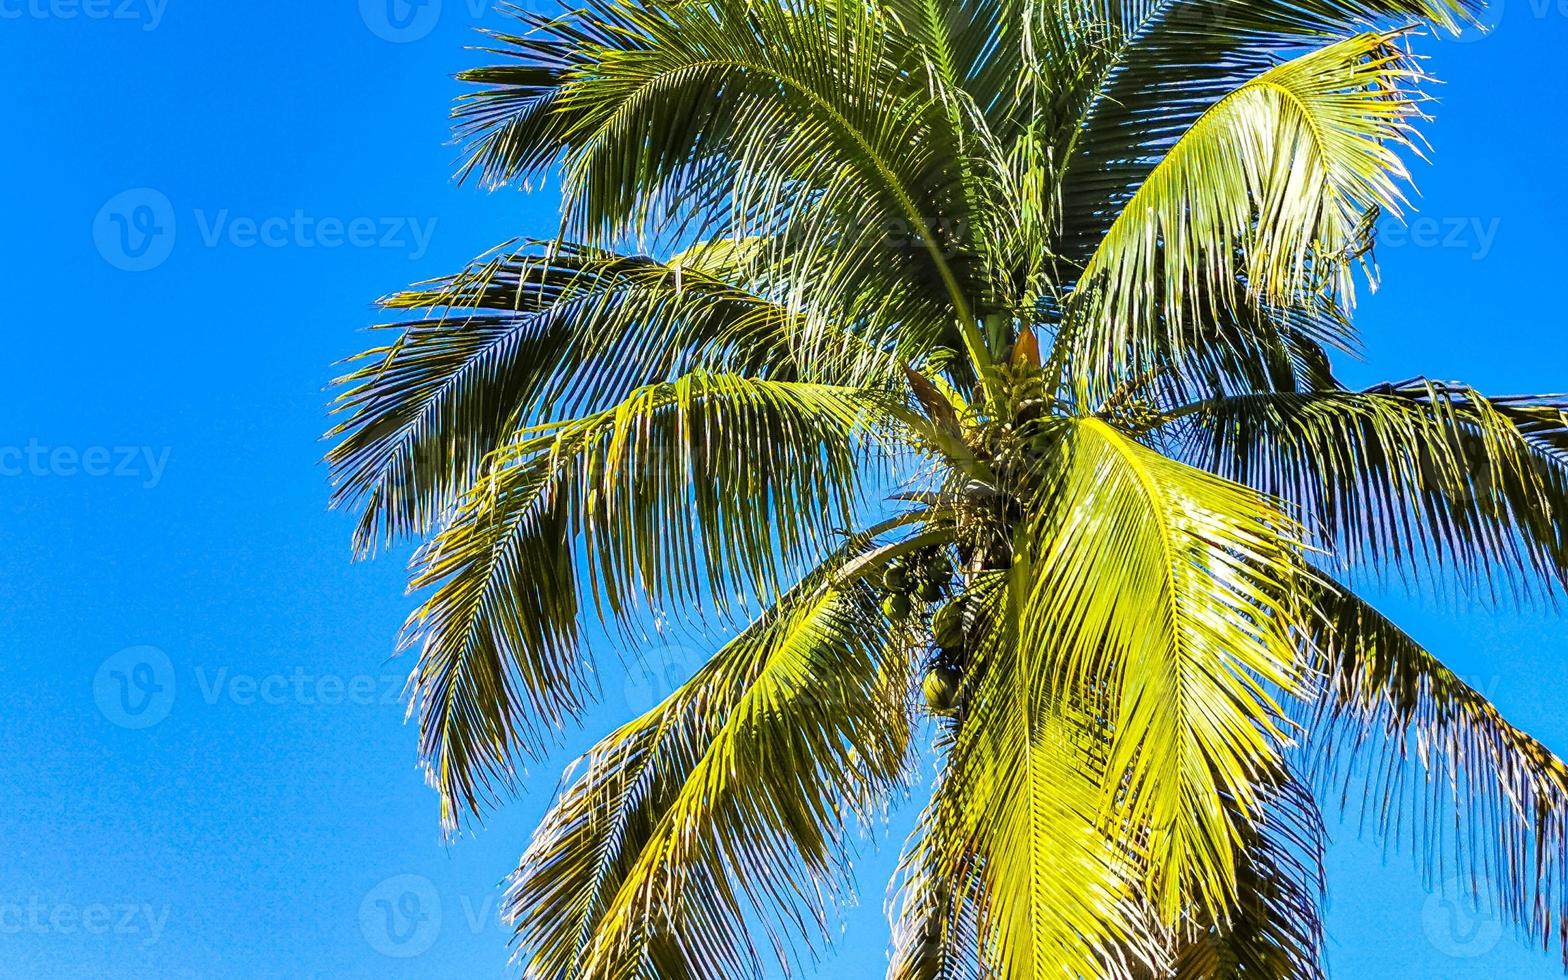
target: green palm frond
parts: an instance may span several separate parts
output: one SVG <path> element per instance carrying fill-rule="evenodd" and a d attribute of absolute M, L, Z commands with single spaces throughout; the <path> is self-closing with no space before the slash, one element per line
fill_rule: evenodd
<path fill-rule="evenodd" d="M 345 388 L 335 409 L 347 417 L 328 434 L 340 439 L 328 455 L 336 488 L 334 506 L 359 507 L 365 516 L 355 538 L 360 551 L 369 551 L 378 540 L 428 532 L 480 474 L 485 457 L 522 427 L 544 420 L 596 411 L 618 402 L 628 389 L 664 382 L 698 368 L 790 380 L 824 378 L 854 384 L 884 379 L 891 363 L 873 349 L 839 333 L 806 345 L 806 316 L 739 285 L 730 250 L 695 250 L 666 262 L 567 244 L 538 243 L 531 251 L 506 250 L 461 273 L 381 301 L 390 310 L 430 310 L 431 317 L 387 326 L 402 332 L 394 342 L 359 356 L 360 366 L 336 382 Z"/>
<path fill-rule="evenodd" d="M 1458 573 L 1499 573 L 1521 590 L 1533 590 L 1541 581 L 1568 584 L 1568 427 L 1568 401 L 1541 397 L 1489 399 L 1467 386 L 1417 379 L 1397 385 L 1382 385 L 1360 392 L 1336 390 L 1289 393 L 1253 393 L 1199 403 L 1170 413 L 1190 424 L 1186 453 L 1197 464 L 1299 506 L 1321 542 L 1354 567 L 1396 564 L 1411 578 L 1420 578 L 1435 561 Z"/>
<path fill-rule="evenodd" d="M 586 574 L 598 609 L 623 620 L 661 600 L 747 601 L 747 586 L 779 581 L 852 524 L 861 454 L 880 420 L 876 399 L 859 390 L 701 373 L 637 390 L 620 406 L 565 423 L 525 430 L 496 460 L 453 518 L 415 557 L 414 588 L 435 590 L 409 620 L 405 643 L 420 650 L 412 685 L 423 735 L 422 751 L 448 823 L 481 808 L 493 780 L 511 786 L 510 752 L 537 747 L 579 709 L 583 676 L 577 653 L 580 576 Z"/>
<path fill-rule="evenodd" d="M 1545 746 L 1507 721 L 1490 701 L 1362 599 L 1331 582 L 1318 582 L 1312 594 L 1320 619 L 1313 636 L 1327 679 L 1325 691 L 1308 718 L 1313 736 L 1306 748 L 1320 786 L 1349 802 L 1353 783 L 1362 783 L 1360 815 L 1383 840 L 1407 839 L 1430 876 L 1454 861 L 1471 888 L 1492 887 L 1499 911 L 1547 946 L 1568 913 L 1568 766 Z"/>
<path fill-rule="evenodd" d="M 1132 977 L 1138 964 L 1156 963 L 1163 933 L 1145 907 L 1139 881 L 1141 858 L 1137 844 L 1103 824 L 1107 770 L 1104 733 L 1091 704 L 1061 698 L 1050 687 L 1051 668 L 1040 660 L 1039 648 L 1019 634 L 1020 610 L 1028 598 L 1026 579 L 998 572 L 979 580 L 970 592 L 977 611 L 972 629 L 982 637 L 966 698 L 967 708 L 935 800 L 937 824 L 921 843 L 934 850 L 931 875 L 953 885 L 949 900 L 959 912 L 973 907 L 978 922 L 980 975 L 1010 980 L 1041 975 Z"/>
<path fill-rule="evenodd" d="M 1064 115 L 1053 143 L 1062 146 L 1066 173 L 1062 184 L 1063 258 L 1080 266 L 1087 262 L 1135 192 L 1147 181 L 1151 172 L 1204 114 L 1244 83 L 1274 68 L 1284 56 L 1300 54 L 1361 33 L 1371 24 L 1430 24 L 1441 30 L 1456 30 L 1480 5 L 1463 0 L 1087 0 L 1079 5 L 1104 22 L 1108 37 L 1084 57 L 1089 85 L 1074 87 L 1073 111 Z"/>
<path fill-rule="evenodd" d="M 1408 142 L 1408 126 L 1417 109 L 1411 88 L 1422 76 L 1387 34 L 1364 34 L 1302 55 L 1249 79 L 1206 109 L 1149 173 L 1086 261 L 1075 305 L 1090 322 L 1073 339 L 1100 371 L 1148 367 L 1128 360 L 1133 352 L 1198 350 L 1211 312 L 1248 302 L 1283 307 L 1309 305 L 1318 293 L 1347 298 L 1353 293 L 1347 251 L 1357 246 L 1364 214 L 1375 208 L 1398 213 L 1403 198 L 1397 182 L 1406 174 L 1396 150 Z"/>
<path fill-rule="evenodd" d="M 824 883 L 846 884 L 851 814 L 869 815 L 902 779 L 906 764 L 908 659 L 898 629 L 878 614 L 874 593 L 864 586 L 837 591 L 820 574 L 795 590 L 732 641 L 663 704 L 601 741 L 535 834 L 507 897 L 528 976 L 743 977 L 761 971 L 763 934 L 781 951 L 786 933 L 808 941 L 822 936 L 835 896 Z"/>
<path fill-rule="evenodd" d="M 1104 690 L 1114 730 L 1108 748 L 1104 807 L 1135 828 L 1146 828 L 1151 893 L 1164 920 L 1172 925 L 1189 902 L 1220 918 L 1236 896 L 1235 840 L 1258 815 L 1257 784 L 1278 770 L 1285 735 L 1280 708 L 1265 686 L 1295 694 L 1304 688 L 1293 637 L 1302 616 L 1294 596 L 1301 573 L 1297 529 L 1270 501 L 1252 491 L 1163 457 L 1095 418 L 1075 423 L 1063 435 L 1065 464 L 1049 482 L 1029 522 L 1038 541 L 1021 641 L 1041 658 L 1036 684 L 1053 684 L 1059 691 Z"/>
<path fill-rule="evenodd" d="M 961 244 L 942 238 L 950 227 L 925 199 L 939 146 L 926 133 L 932 96 L 913 83 L 879 9 L 848 3 L 796 8 L 787 5 L 691 4 L 633 8 L 601 0 L 574 17 L 539 28 L 568 40 L 580 19 L 617 22 L 616 44 L 583 49 L 590 62 L 574 68 L 551 98 L 558 111 L 573 121 L 549 152 L 562 157 L 569 226 L 588 242 L 667 225 L 665 234 L 690 239 L 776 234 L 811 214 L 814 237 L 835 246 L 827 257 L 838 269 L 812 266 L 812 288 L 829 288 L 862 266 L 857 258 L 896 231 L 917 247 L 882 252 L 882 261 L 900 264 L 906 304 L 916 297 L 967 311 L 971 307 L 948 255 Z M 974 362 L 981 359 L 979 336 L 966 315 L 948 323 Z M 691 107 L 719 97 L 729 108 L 723 113 L 693 112 Z M 886 88 L 903 97 L 864 100 L 849 93 Z M 513 52 L 524 65 L 546 64 L 530 47 Z M 515 117 L 499 111 L 483 132 L 492 133 Z M 544 151 L 516 145 L 518 155 L 545 160 Z"/>
<path fill-rule="evenodd" d="M 459 73 L 460 80 L 482 87 L 459 98 L 453 114 L 459 139 L 466 147 L 462 176 L 476 175 L 492 187 L 530 178 L 558 160 L 567 134 L 577 117 L 559 103 L 560 88 L 569 77 L 591 63 L 591 51 L 598 46 L 613 46 L 625 21 L 608 8 L 601 8 L 595 17 L 548 16 L 502 0 L 498 8 L 516 20 L 522 29 L 519 33 L 492 32 L 487 53 L 505 59 L 500 63 Z"/>

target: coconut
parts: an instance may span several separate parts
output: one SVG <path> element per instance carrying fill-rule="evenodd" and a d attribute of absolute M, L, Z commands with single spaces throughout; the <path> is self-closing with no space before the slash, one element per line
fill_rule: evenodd
<path fill-rule="evenodd" d="M 908 570 L 900 564 L 894 564 L 887 567 L 882 577 L 884 587 L 891 592 L 902 592 L 908 587 Z"/>
<path fill-rule="evenodd" d="M 932 617 L 932 633 L 937 645 L 946 650 L 962 647 L 964 638 L 963 607 L 959 600 L 954 600 L 940 607 Z"/>
<path fill-rule="evenodd" d="M 922 682 L 922 691 L 929 710 L 936 715 L 950 715 L 955 712 L 959 692 L 962 681 L 962 674 L 952 667 L 941 665 L 930 668 Z"/>

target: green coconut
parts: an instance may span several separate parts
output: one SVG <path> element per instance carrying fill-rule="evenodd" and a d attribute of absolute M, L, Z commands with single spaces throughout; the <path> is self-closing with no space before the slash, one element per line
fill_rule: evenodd
<path fill-rule="evenodd" d="M 911 612 L 911 601 L 908 596 L 900 593 L 894 593 L 884 599 L 882 606 L 884 613 L 891 619 L 897 620 L 905 618 Z"/>
<path fill-rule="evenodd" d="M 938 608 L 932 619 L 932 633 L 937 645 L 945 649 L 954 649 L 962 646 L 964 637 L 963 608 L 961 601 L 954 600 Z"/>
<path fill-rule="evenodd" d="M 936 602 L 941 600 L 945 593 L 945 580 L 933 578 L 925 578 L 918 585 L 916 591 L 919 598 L 926 602 Z"/>
<path fill-rule="evenodd" d="M 931 668 L 926 674 L 922 682 L 922 691 L 928 708 L 933 714 L 945 716 L 955 712 L 963 674 L 951 667 L 940 665 Z"/>
<path fill-rule="evenodd" d="M 882 579 L 884 588 L 891 592 L 902 592 L 908 587 L 909 581 L 908 570 L 901 564 L 894 564 L 887 567 L 883 574 Z"/>

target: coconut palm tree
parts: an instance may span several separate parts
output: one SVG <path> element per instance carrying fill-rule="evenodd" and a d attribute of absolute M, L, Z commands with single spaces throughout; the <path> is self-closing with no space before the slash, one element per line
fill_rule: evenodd
<path fill-rule="evenodd" d="M 427 596 L 406 625 L 422 760 L 452 830 L 509 796 L 596 694 L 590 647 L 635 650 L 652 635 L 734 628 L 732 637 L 664 701 L 603 739 L 572 771 L 521 859 L 507 899 L 528 977 L 743 977 L 814 954 L 850 890 L 852 850 L 894 801 L 931 789 L 893 886 L 891 978 L 1321 976 L 1322 802 L 1361 799 L 1368 831 L 1476 882 L 1520 928 L 1548 943 L 1568 899 L 1568 767 L 1352 590 L 1368 580 L 1455 586 L 1470 600 L 1555 595 L 1568 581 L 1568 401 L 1487 395 L 1423 378 L 1353 391 L 1336 382 L 1329 355 L 1355 351 L 1354 287 L 1371 275 L 1375 224 L 1400 213 L 1425 74 L 1409 50 L 1414 28 L 1456 30 L 1470 13 L 1453 0 L 822 0 L 586 0 L 558 18 L 516 11 L 517 34 L 498 34 L 455 113 L 470 175 L 496 186 L 559 174 L 560 234 L 492 251 L 463 272 L 388 297 L 396 339 L 365 354 L 344 380 L 330 458 L 339 505 L 358 510 L 357 551 L 418 538 L 411 585 Z"/>

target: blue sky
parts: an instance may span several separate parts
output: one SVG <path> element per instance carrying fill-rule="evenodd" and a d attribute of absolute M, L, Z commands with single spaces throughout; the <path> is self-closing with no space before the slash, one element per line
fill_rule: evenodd
<path fill-rule="evenodd" d="M 395 694 L 406 666 L 387 659 L 408 606 L 399 559 L 348 563 L 349 518 L 326 512 L 320 437 L 332 362 L 367 345 L 371 298 L 411 281 L 443 273 L 510 236 L 553 230 L 550 189 L 531 197 L 455 186 L 445 114 L 476 27 L 504 25 L 477 0 L 216 3 L 191 0 L 0 0 L 0 123 L 10 148 L 0 160 L 0 262 L 6 343 L 0 404 L 0 680 L 0 977 L 505 976 L 506 934 L 496 918 L 497 888 L 550 795 L 560 763 L 662 691 L 610 671 L 605 705 L 523 796 L 471 837 L 443 846 Z M 1383 239 L 1384 289 L 1361 307 L 1367 359 L 1341 367 L 1350 384 L 1427 374 L 1501 393 L 1568 389 L 1561 301 L 1568 5 L 1559 0 L 1506 0 L 1490 37 L 1423 45 L 1438 76 L 1433 166 L 1417 165 L 1421 224 Z M 1558 976 L 1555 960 L 1428 895 L 1406 856 L 1389 859 L 1341 825 L 1331 855 L 1330 961 L 1337 978 Z M 1383 604 L 1529 731 L 1568 751 L 1559 692 L 1568 687 L 1568 640 L 1555 614 L 1474 608 L 1464 595 L 1422 604 L 1390 595 Z M 881 976 L 883 880 L 899 848 L 897 832 L 861 860 L 863 899 L 820 977 Z M 696 652 L 655 654 L 669 676 L 695 667 Z"/>

